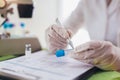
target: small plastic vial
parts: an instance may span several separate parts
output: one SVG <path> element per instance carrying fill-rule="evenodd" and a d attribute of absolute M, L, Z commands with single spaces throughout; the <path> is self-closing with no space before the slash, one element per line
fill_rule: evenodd
<path fill-rule="evenodd" d="M 31 45 L 32 44 L 26 44 L 25 47 L 25 56 L 30 56 L 32 52 Z"/>
<path fill-rule="evenodd" d="M 58 50 L 57 50 L 55 54 L 57 58 L 58 57 L 62 57 L 66 55 L 70 52 L 74 50 L 73 49 L 69 49 L 65 50 L 62 49 Z"/>

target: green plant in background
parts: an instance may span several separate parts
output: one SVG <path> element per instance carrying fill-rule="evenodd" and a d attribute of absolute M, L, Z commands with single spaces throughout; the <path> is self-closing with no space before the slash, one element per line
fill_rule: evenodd
<path fill-rule="evenodd" d="M 17 57 L 13 55 L 8 55 L 6 56 L 2 56 L 0 57 L 0 61 L 2 61 L 10 59 Z"/>
<path fill-rule="evenodd" d="M 88 79 L 89 80 L 120 80 L 120 73 L 116 71 L 109 71 L 105 72 L 100 72 L 95 74 Z"/>

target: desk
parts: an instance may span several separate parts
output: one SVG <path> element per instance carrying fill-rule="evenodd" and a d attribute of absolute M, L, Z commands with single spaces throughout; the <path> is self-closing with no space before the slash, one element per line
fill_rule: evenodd
<path fill-rule="evenodd" d="M 51 55 L 46 51 L 38 51 L 40 52 L 36 52 L 30 56 L 24 56 L 9 60 L 1 62 L 0 63 L 0 74 L 3 75 L 10 76 L 14 78 L 20 79 L 23 80 L 21 79 L 30 80 L 72 80 L 79 76 L 80 75 L 81 75 L 92 68 L 94 67 L 90 65 L 89 65 L 73 59 L 65 56 L 65 57 L 60 58 L 56 58 L 56 56 L 55 55 Z"/>

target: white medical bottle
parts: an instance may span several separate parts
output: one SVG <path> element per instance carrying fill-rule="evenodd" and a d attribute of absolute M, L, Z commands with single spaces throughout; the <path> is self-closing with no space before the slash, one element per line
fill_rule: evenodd
<path fill-rule="evenodd" d="M 25 55 L 26 57 L 30 57 L 32 52 L 31 45 L 32 44 L 26 44 L 25 47 Z"/>

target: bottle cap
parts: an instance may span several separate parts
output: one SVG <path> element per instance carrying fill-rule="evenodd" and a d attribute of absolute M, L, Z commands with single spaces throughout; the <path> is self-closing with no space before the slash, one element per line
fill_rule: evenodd
<path fill-rule="evenodd" d="M 55 54 L 58 58 L 59 57 L 65 56 L 65 51 L 61 49 L 59 50 L 57 50 Z"/>
<path fill-rule="evenodd" d="M 25 46 L 27 47 L 31 47 L 31 44 L 26 44 Z"/>

